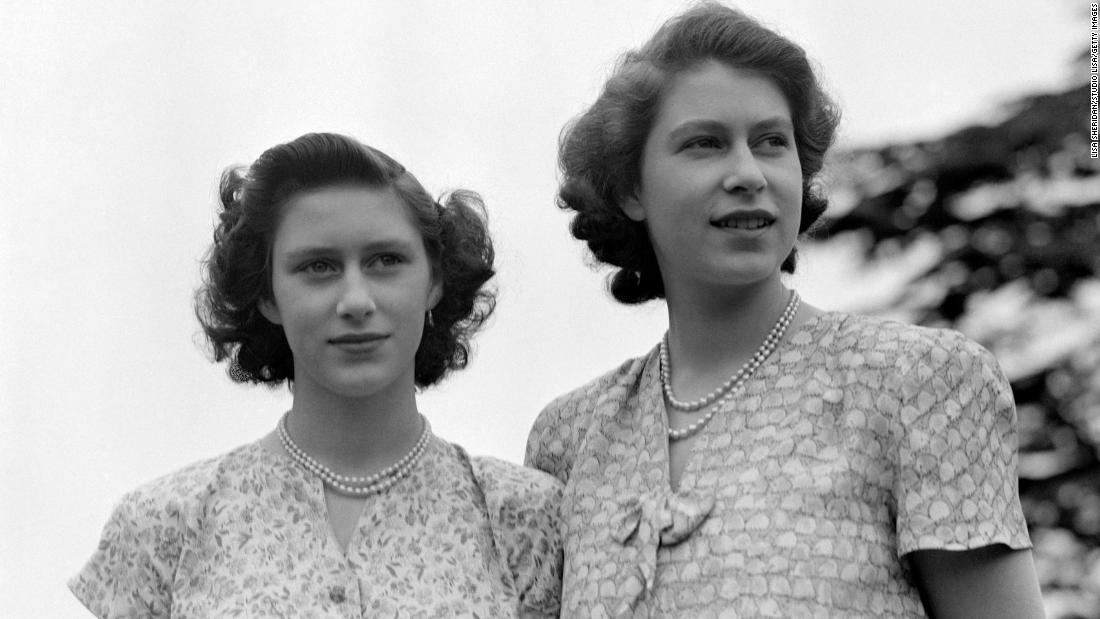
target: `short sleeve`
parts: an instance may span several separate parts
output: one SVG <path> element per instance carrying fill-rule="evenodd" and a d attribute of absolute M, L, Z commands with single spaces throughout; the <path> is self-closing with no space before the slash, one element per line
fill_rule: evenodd
<path fill-rule="evenodd" d="M 536 419 L 528 438 L 525 459 L 525 465 L 548 473 L 564 483 L 568 480 L 568 473 L 572 464 L 571 443 L 571 434 L 575 428 L 563 419 L 563 413 L 569 405 L 569 397 L 563 396 L 553 401 L 543 409 Z"/>
<path fill-rule="evenodd" d="M 922 346 L 911 355 L 903 355 L 899 362 L 902 388 L 895 481 L 899 556 L 921 549 L 964 550 L 1002 543 L 1013 549 L 1029 548 L 1030 542 L 1019 499 L 1017 468 L 1018 455 L 1017 416 L 1010 384 L 990 352 L 955 332 L 936 331 L 930 346 Z"/>
<path fill-rule="evenodd" d="M 495 538 L 500 546 L 501 553 L 511 572 L 522 610 L 527 616 L 544 617 L 558 617 L 560 604 L 563 550 L 560 534 L 559 508 L 562 494 L 562 486 L 556 479 L 542 472 L 486 457 L 471 458 L 475 475 L 483 490 Z"/>
<path fill-rule="evenodd" d="M 69 581 L 68 585 L 73 594 L 99 619 L 147 618 L 170 617 L 171 584 L 181 547 L 179 530 L 169 522 L 170 514 L 154 508 L 137 493 L 131 493 L 121 500 L 105 525 L 98 547 L 82 570 Z"/>

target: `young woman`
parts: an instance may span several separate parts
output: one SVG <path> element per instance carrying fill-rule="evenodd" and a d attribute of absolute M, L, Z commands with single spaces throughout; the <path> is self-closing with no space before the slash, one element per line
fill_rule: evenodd
<path fill-rule="evenodd" d="M 812 308 L 784 285 L 781 273 L 794 271 L 796 238 L 812 226 L 826 207 L 814 184 L 839 119 L 800 47 L 735 10 L 703 3 L 670 20 L 641 49 L 626 53 L 597 101 L 562 134 L 560 205 L 576 212 L 571 230 L 601 261 L 617 267 L 610 290 L 623 304 L 667 299 L 669 332 L 652 351 L 555 400 L 539 416 L 528 443 L 528 462 L 566 483 L 563 505 L 565 548 L 563 617 L 1037 617 L 1043 612 L 1017 492 L 1015 411 L 1008 383 L 990 354 L 958 333 Z"/>
<path fill-rule="evenodd" d="M 164 477 L 127 494 L 110 518 L 97 551 L 69 587 L 97 617 L 324 617 L 557 616 L 561 566 L 556 515 L 561 486 L 548 475 L 492 459 L 470 457 L 459 447 L 435 436 L 416 406 L 415 391 L 466 365 L 468 339 L 492 311 L 494 298 L 483 286 L 492 275 L 493 251 L 476 194 L 456 191 L 441 203 L 432 199 L 414 176 L 387 155 L 345 136 L 311 133 L 266 151 L 247 169 L 228 169 L 221 182 L 222 210 L 197 303 L 198 315 L 218 359 L 228 361 L 230 377 L 239 382 L 292 385 L 293 403 L 274 431 L 257 441 Z"/>

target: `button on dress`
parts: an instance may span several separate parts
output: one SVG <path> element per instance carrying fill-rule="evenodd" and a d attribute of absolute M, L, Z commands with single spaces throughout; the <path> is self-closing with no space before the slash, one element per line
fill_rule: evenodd
<path fill-rule="evenodd" d="M 346 551 L 339 546 L 327 520 L 322 482 L 288 457 L 267 452 L 258 441 L 149 483 L 125 496 L 109 519 L 96 552 L 68 586 L 97 617 L 193 619 L 236 616 L 260 618 L 457 617 L 512 618 L 522 611 L 532 616 L 558 617 L 561 558 L 557 521 L 561 485 L 547 474 L 491 458 L 470 457 L 460 448 L 431 435 L 425 452 L 408 476 L 380 494 L 369 497 Z"/>

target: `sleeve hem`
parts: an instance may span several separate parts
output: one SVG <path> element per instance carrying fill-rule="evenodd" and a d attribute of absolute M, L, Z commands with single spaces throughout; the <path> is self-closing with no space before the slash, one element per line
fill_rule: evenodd
<path fill-rule="evenodd" d="M 927 550 L 962 551 L 974 550 L 988 546 L 1003 545 L 1012 550 L 1020 550 L 1031 549 L 1033 545 L 1028 538 L 1021 539 L 1008 536 L 998 536 L 989 538 L 977 538 L 963 542 L 941 542 L 937 540 L 921 540 L 898 548 L 898 558 L 902 557 L 916 551 Z"/>
<path fill-rule="evenodd" d="M 91 614 L 101 619 L 106 619 L 107 614 L 96 608 L 93 604 L 93 597 L 88 589 L 84 584 L 79 575 L 71 578 L 65 585 L 74 596 Z"/>

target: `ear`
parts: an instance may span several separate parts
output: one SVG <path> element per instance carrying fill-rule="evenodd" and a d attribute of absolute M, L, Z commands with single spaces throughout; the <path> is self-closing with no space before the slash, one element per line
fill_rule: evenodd
<path fill-rule="evenodd" d="M 628 218 L 637 222 L 643 222 L 646 218 L 645 210 L 637 196 L 637 190 L 628 195 L 623 197 L 620 201 L 619 207 Z"/>
<path fill-rule="evenodd" d="M 276 305 L 273 300 L 261 299 L 258 304 L 258 307 L 262 315 L 270 322 L 277 325 L 282 325 L 281 315 Z"/>
<path fill-rule="evenodd" d="M 428 293 L 427 304 L 429 310 L 433 309 L 440 301 L 443 295 L 443 286 L 433 278 L 433 283 L 432 283 Z"/>

